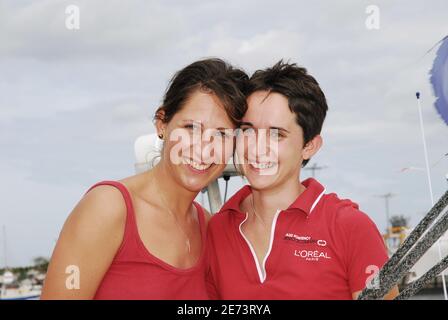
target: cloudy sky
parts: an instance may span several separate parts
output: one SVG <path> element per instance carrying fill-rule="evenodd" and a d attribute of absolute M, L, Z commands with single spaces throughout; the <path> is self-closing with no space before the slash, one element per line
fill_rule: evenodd
<path fill-rule="evenodd" d="M 50 255 L 66 217 L 89 186 L 100 180 L 119 179 L 134 174 L 134 142 L 137 137 L 154 132 L 151 118 L 173 73 L 196 59 L 217 55 L 251 72 L 285 58 L 304 66 L 318 79 L 328 99 L 329 111 L 323 133 L 324 147 L 312 162 L 327 166 L 316 176 L 329 190 L 354 201 L 384 230 L 386 224 L 384 201 L 374 196 L 390 192 L 397 195 L 391 199 L 391 214 L 407 215 L 413 224 L 418 222 L 431 205 L 425 172 L 417 170 L 400 173 L 403 167 L 424 167 L 424 161 L 415 91 L 421 91 L 423 112 L 430 163 L 434 164 L 431 174 L 435 199 L 439 198 L 448 187 L 445 176 L 448 172 L 448 128 L 435 111 L 428 73 L 436 52 L 424 53 L 448 33 L 446 0 L 420 1 L 306 1 L 188 1 L 125 1 L 111 0 L 79 1 L 49 0 L 35 1 L 0 0 L 0 225 L 6 225 L 8 265 L 13 266 L 30 264 L 33 257 Z M 75 4 L 80 10 L 80 28 L 73 30 L 66 28 L 66 8 Z M 379 6 L 380 29 L 368 30 L 366 7 L 372 4 Z M 229 193 L 235 192 L 243 183 L 240 178 L 232 178 Z M 0 265 L 4 265 L 2 245 Z M 311 172 L 305 171 L 302 178 L 308 177 Z"/>

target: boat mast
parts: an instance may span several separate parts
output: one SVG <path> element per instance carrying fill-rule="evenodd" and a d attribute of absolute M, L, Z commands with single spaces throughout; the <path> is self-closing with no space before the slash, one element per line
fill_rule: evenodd
<path fill-rule="evenodd" d="M 7 226 L 3 225 L 3 236 L 4 240 L 3 242 L 4 246 L 3 250 L 4 248 L 4 263 L 5 271 L 6 271 L 8 267 L 7 258 L 7 254 L 6 250 L 7 246 L 6 241 L 6 227 Z"/>

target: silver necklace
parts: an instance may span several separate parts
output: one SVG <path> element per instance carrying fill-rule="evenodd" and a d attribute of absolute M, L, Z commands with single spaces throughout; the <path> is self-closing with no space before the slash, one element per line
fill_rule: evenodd
<path fill-rule="evenodd" d="M 186 239 L 185 243 L 188 253 L 191 253 L 191 244 L 190 239 L 185 231 L 180 224 L 176 216 L 167 205 L 165 200 L 163 196 L 160 193 L 156 187 L 156 189 L 160 198 L 161 198 L 164 205 L 167 209 L 174 219 L 176 224 L 181 231 L 184 235 Z"/>
<path fill-rule="evenodd" d="M 254 202 L 254 197 L 252 192 L 251 197 L 251 202 L 252 210 L 257 220 L 258 218 L 266 229 L 267 226 L 266 224 L 263 220 L 257 213 L 255 209 Z"/>

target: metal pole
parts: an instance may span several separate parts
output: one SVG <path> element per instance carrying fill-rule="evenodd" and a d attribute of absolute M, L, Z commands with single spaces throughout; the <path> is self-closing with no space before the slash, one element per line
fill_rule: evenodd
<path fill-rule="evenodd" d="M 213 214 L 218 212 L 220 209 L 222 205 L 222 201 L 219 187 L 218 180 L 216 179 L 207 186 L 207 191 L 210 208 L 210 212 Z"/>
<path fill-rule="evenodd" d="M 389 210 L 389 199 L 391 196 L 390 192 L 389 194 L 387 194 L 385 198 L 386 208 L 386 217 L 387 221 L 386 223 L 387 233 L 389 234 L 390 219 Z"/>
<path fill-rule="evenodd" d="M 4 244 L 4 259 L 5 271 L 8 267 L 7 256 L 6 247 L 7 249 L 6 238 L 6 227 L 7 226 L 3 225 L 3 234 L 4 242 L 3 240 Z"/>
<path fill-rule="evenodd" d="M 396 194 L 388 193 L 380 195 L 376 195 L 376 197 L 383 198 L 385 199 L 386 225 L 386 230 L 387 234 L 389 234 L 390 216 L 389 203 L 389 199 L 395 195 Z"/>

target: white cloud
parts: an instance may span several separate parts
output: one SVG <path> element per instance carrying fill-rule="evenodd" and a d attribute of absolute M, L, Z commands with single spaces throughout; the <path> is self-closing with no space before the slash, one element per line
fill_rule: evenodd
<path fill-rule="evenodd" d="M 267 32 L 253 35 L 249 38 L 235 38 L 231 37 L 225 38 L 221 38 L 211 41 L 207 50 L 207 55 L 214 56 L 222 56 L 231 61 L 243 66 L 249 70 L 255 70 L 263 66 L 267 66 L 272 64 L 282 58 L 296 58 L 302 54 L 305 50 L 303 36 L 299 33 L 286 30 L 271 30 Z"/>
<path fill-rule="evenodd" d="M 81 1 L 60 1 L 47 0 L 43 1 L 32 2 L 25 6 L 15 6 L 11 4 L 3 4 L 3 9 L 5 13 L 0 21 L 0 56 L 22 56 L 51 61 L 57 59 L 78 59 L 82 58 L 126 60 L 138 58 L 147 59 L 174 45 L 183 27 L 182 15 L 172 8 L 153 1 L 127 1 L 125 8 L 122 1 L 113 0 Z M 65 21 L 67 17 L 65 10 L 68 5 L 77 5 L 80 9 L 80 30 L 70 30 L 66 28 Z"/>

